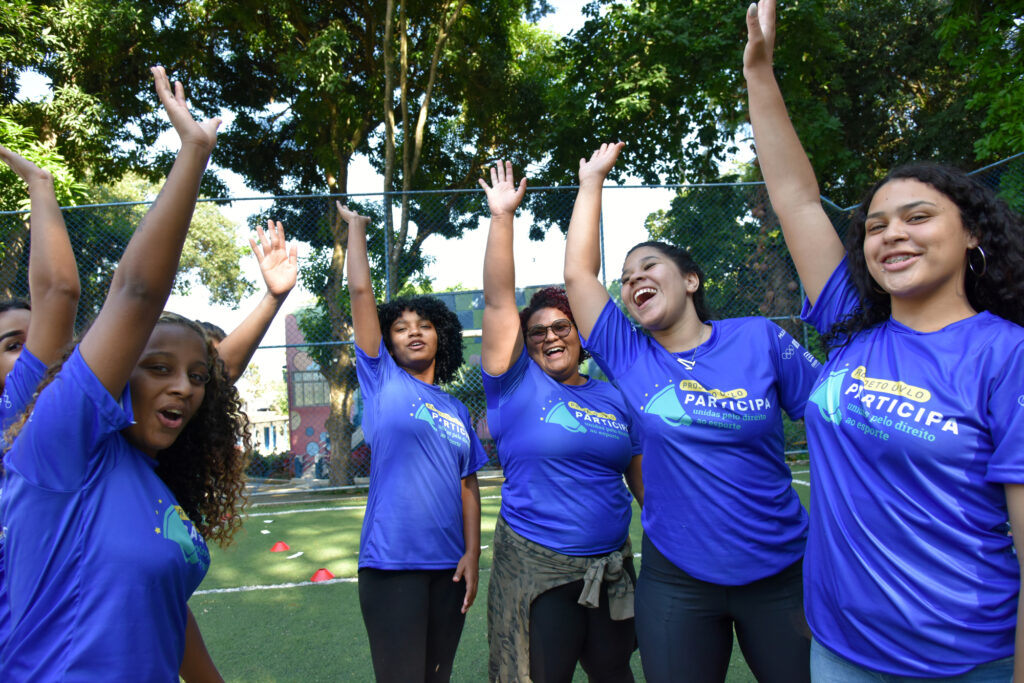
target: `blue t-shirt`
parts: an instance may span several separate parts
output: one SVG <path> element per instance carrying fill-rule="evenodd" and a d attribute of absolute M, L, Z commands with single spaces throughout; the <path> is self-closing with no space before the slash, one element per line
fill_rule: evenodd
<path fill-rule="evenodd" d="M 631 515 L 631 496 L 622 479 L 634 455 L 640 453 L 638 441 L 632 438 L 622 395 L 610 384 L 590 379 L 578 386 L 565 385 L 553 379 L 532 360 L 524 347 L 517 361 L 501 376 L 482 375 L 488 406 L 488 422 L 506 478 L 502 491 L 501 514 L 511 528 L 525 538 L 562 554 L 579 556 L 600 555 L 619 549 L 628 535 Z"/>
<path fill-rule="evenodd" d="M 27 348 L 23 348 L 12 368 L 5 379 L 4 389 L 0 402 L 0 452 L 5 449 L 4 433 L 31 400 L 38 385 L 47 371 L 46 365 L 32 354 Z M 0 653 L 10 630 L 10 609 L 7 597 L 4 562 L 6 526 L 3 522 L 5 518 L 5 507 L 2 488 L 0 488 Z"/>
<path fill-rule="evenodd" d="M 176 681 L 184 650 L 188 598 L 203 579 L 210 561 L 206 544 L 155 471 L 156 462 L 129 444 L 120 433 L 133 420 L 127 389 L 119 402 L 103 387 L 76 349 L 53 382 L 41 392 L 32 414 L 4 459 L 6 471 L 5 502 L 7 589 L 11 611 L 11 631 L 0 658 L 0 681 L 48 680 L 75 681 L 120 680 Z"/>
<path fill-rule="evenodd" d="M 742 585 L 775 574 L 802 558 L 807 531 L 807 516 L 791 484 L 791 472 L 785 461 L 782 409 L 793 419 L 801 418 L 809 391 L 821 365 L 781 328 L 766 319 L 754 317 L 713 321 L 710 340 L 694 349 L 674 354 L 635 328 L 611 300 L 600 315 L 585 346 L 624 395 L 634 423 L 640 427 L 646 500 L 641 518 L 646 535 L 671 562 L 695 578 L 722 585 Z"/>
<path fill-rule="evenodd" d="M 1024 483 L 1024 329 L 985 311 L 931 333 L 920 333 L 891 319 L 855 335 L 848 345 L 834 349 L 806 408 L 813 494 L 812 521 L 804 577 L 808 621 L 816 638 L 831 650 L 865 667 L 902 676 L 932 677 L 957 675 L 982 663 L 1013 655 L 1020 568 L 1008 532 L 1004 483 Z M 859 305 L 844 261 L 835 271 L 812 309 L 805 303 L 803 317 L 823 333 Z"/>
<path fill-rule="evenodd" d="M 459 401 L 436 386 L 420 381 L 398 366 L 381 341 L 377 357 L 371 357 L 357 347 L 357 375 L 364 402 L 363 433 L 371 449 L 369 493 L 360 542 L 359 567 L 394 570 L 455 568 L 465 552 L 461 480 L 477 471 L 487 462 L 487 457 L 477 436 L 467 408 Z"/>

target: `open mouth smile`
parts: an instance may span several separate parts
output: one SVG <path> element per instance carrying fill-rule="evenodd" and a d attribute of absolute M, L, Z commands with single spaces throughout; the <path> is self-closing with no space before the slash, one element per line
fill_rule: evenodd
<path fill-rule="evenodd" d="M 162 426 L 169 429 L 175 429 L 180 428 L 183 424 L 183 412 L 179 409 L 165 409 L 157 411 L 157 415 L 158 419 Z"/>
<path fill-rule="evenodd" d="M 637 290 L 633 295 L 634 304 L 641 307 L 657 293 L 656 289 L 649 287 L 644 287 Z"/>

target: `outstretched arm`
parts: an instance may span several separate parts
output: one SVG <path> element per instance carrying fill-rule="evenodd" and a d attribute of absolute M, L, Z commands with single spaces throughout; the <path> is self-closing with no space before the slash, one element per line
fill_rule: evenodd
<path fill-rule="evenodd" d="M 599 233 L 603 184 L 625 143 L 604 143 L 594 152 L 589 160 L 581 159 L 579 171 L 579 188 L 568 230 L 566 244 L 564 274 L 567 293 L 578 329 L 584 337 L 589 337 L 601 311 L 609 299 L 608 292 L 600 281 L 600 240 Z"/>
<path fill-rule="evenodd" d="M 775 0 L 762 0 L 749 8 L 747 14 L 748 41 L 744 53 L 744 73 L 747 83 L 751 121 L 759 163 L 772 205 L 780 220 L 786 242 L 809 300 L 813 305 L 828 279 L 844 256 L 845 250 L 821 203 L 819 189 L 813 170 L 794 129 L 772 69 L 772 57 L 775 34 Z"/>
<path fill-rule="evenodd" d="M 218 347 L 218 354 L 225 365 L 229 381 L 234 382 L 241 376 L 276 315 L 296 283 L 297 275 L 297 247 L 293 244 L 289 250 L 282 223 L 269 220 L 266 231 L 257 226 L 257 240 L 250 238 L 250 243 L 262 273 L 266 286 L 266 293 L 257 306 L 234 331 L 225 337 Z"/>
<path fill-rule="evenodd" d="M 102 309 L 80 345 L 81 354 L 93 372 L 112 395 L 119 396 L 147 342 L 170 292 L 197 197 L 199 183 L 215 143 L 219 118 L 197 123 L 188 111 L 182 85 L 176 81 L 173 91 L 163 68 L 158 66 L 153 71 L 157 93 L 181 141 L 181 148 L 164 186 L 129 242 L 121 258 Z"/>
<path fill-rule="evenodd" d="M 31 240 L 28 275 L 32 314 L 25 346 L 42 362 L 47 365 L 57 361 L 62 350 L 72 339 L 75 315 L 80 294 L 79 276 L 70 241 L 54 190 L 52 175 L 11 150 L 0 146 L 0 158 L 27 184 L 31 202 L 30 235 Z"/>
<path fill-rule="evenodd" d="M 483 276 L 485 309 L 483 315 L 482 364 L 484 371 L 491 375 L 499 375 L 506 372 L 521 352 L 524 343 L 515 298 L 515 271 L 513 249 L 513 225 L 514 215 L 524 196 L 526 188 L 525 177 L 516 186 L 511 162 L 499 162 L 490 170 L 491 186 L 480 178 L 479 182 L 486 192 L 491 218 L 485 254 Z"/>
<path fill-rule="evenodd" d="M 355 340 L 356 345 L 365 353 L 375 357 L 379 351 L 382 334 L 379 321 L 375 296 L 372 287 L 371 274 L 367 250 L 366 227 L 370 218 L 358 214 L 340 203 L 336 202 L 339 213 L 348 225 L 348 249 L 346 259 L 346 267 Z"/>

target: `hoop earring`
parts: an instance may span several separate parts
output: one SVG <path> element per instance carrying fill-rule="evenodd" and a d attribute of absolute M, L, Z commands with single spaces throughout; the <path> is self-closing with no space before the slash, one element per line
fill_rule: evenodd
<path fill-rule="evenodd" d="M 968 251 L 968 265 L 970 270 L 975 276 L 977 279 L 983 277 L 987 270 L 987 261 L 985 253 L 980 245 L 978 245 L 975 250 L 981 255 L 982 261 L 981 272 L 978 272 L 975 267 L 972 259 L 970 258 L 971 250 Z"/>

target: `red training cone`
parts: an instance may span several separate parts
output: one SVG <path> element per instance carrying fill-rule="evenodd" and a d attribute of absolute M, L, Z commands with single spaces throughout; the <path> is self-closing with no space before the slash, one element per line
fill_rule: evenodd
<path fill-rule="evenodd" d="M 317 582 L 329 580 L 334 578 L 334 575 L 328 570 L 324 568 L 319 568 L 310 579 L 313 582 Z"/>
<path fill-rule="evenodd" d="M 276 542 L 271 549 L 271 552 L 282 552 L 290 550 L 290 547 L 286 543 L 282 542 Z"/>

